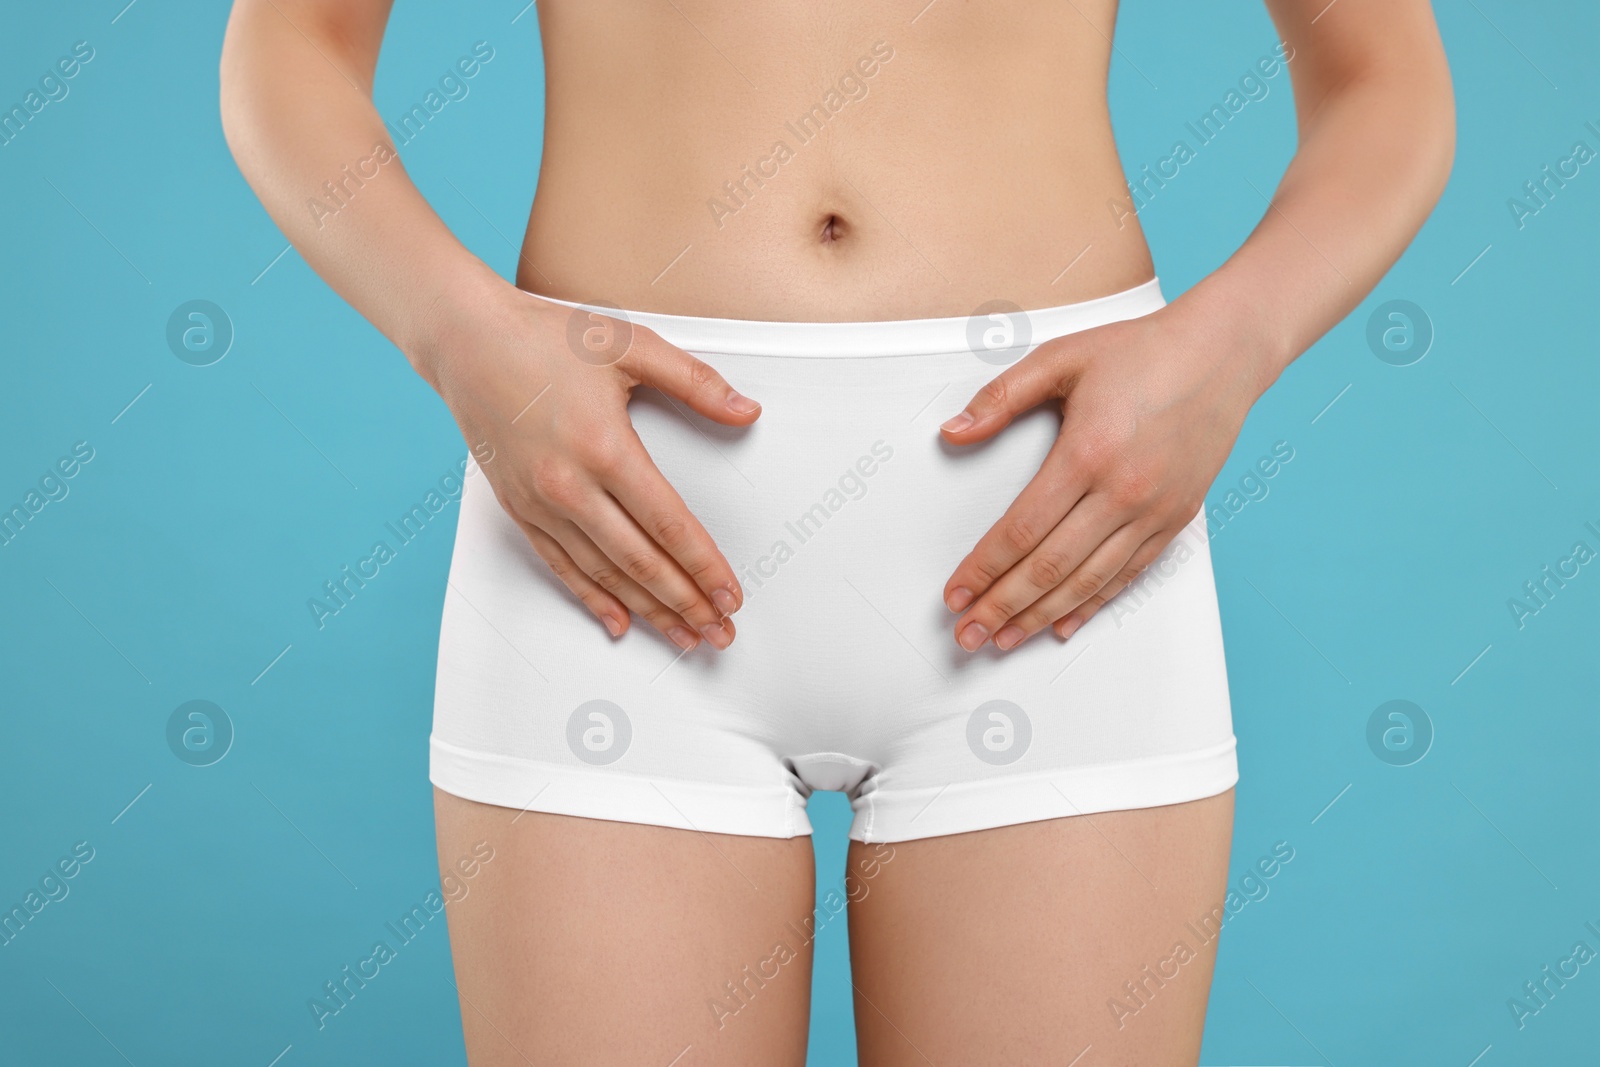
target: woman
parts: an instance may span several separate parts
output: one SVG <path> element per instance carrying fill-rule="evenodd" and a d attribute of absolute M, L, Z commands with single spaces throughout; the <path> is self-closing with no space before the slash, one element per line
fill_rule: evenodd
<path fill-rule="evenodd" d="M 1293 77 L 1301 144 L 1261 223 L 1227 263 L 1169 305 L 1162 298 L 1136 212 L 1162 175 L 1125 184 L 1105 105 L 1113 2 L 816 4 L 545 2 L 537 10 L 548 72 L 544 156 L 513 286 L 463 248 L 408 181 L 369 94 L 389 7 L 385 0 L 237 0 L 222 57 L 224 129 L 245 176 L 308 263 L 396 344 L 450 407 L 484 476 L 468 478 L 444 611 L 431 757 L 442 871 L 492 848 L 449 920 L 470 1063 L 802 1064 L 805 1057 L 812 935 L 843 897 L 815 901 L 804 799 L 816 788 L 845 790 L 856 812 L 846 886 L 861 1063 L 1196 1063 L 1226 876 L 1236 764 L 1202 503 L 1250 407 L 1287 364 L 1361 301 L 1411 239 L 1442 190 L 1453 150 L 1452 89 L 1433 17 L 1423 0 L 1268 1 L 1281 39 L 1258 73 Z"/>

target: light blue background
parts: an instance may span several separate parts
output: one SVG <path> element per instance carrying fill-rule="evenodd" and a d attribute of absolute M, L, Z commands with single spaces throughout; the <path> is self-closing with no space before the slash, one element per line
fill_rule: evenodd
<path fill-rule="evenodd" d="M 432 925 L 321 1033 L 305 1002 L 437 883 L 426 767 L 434 649 L 454 518 L 433 525 L 321 633 L 309 623 L 304 601 L 465 453 L 448 412 L 391 347 L 291 252 L 235 169 L 218 127 L 216 72 L 225 5 L 97 2 L 11 8 L 0 48 L 0 104 L 9 107 L 78 39 L 97 55 L 0 155 L 4 227 L 0 504 L 9 509 L 79 439 L 94 458 L 0 555 L 4 738 L 0 904 L 14 904 L 78 840 L 96 856 L 0 955 L 0 1060 L 82 1064 L 461 1063 L 461 1039 L 444 923 Z M 1225 932 L 1202 1062 L 1209 1064 L 1592 1063 L 1600 1011 L 1600 966 L 1589 966 L 1519 1031 L 1505 1002 L 1600 923 L 1595 797 L 1600 565 L 1590 564 L 1519 631 L 1506 602 L 1600 522 L 1596 347 L 1600 164 L 1591 164 L 1519 231 L 1506 201 L 1580 139 L 1600 149 L 1599 14 L 1593 4 L 1446 0 L 1438 10 L 1461 105 L 1458 163 L 1442 203 L 1407 255 L 1359 310 L 1297 363 L 1254 410 L 1211 502 L 1282 439 L 1296 456 L 1214 539 L 1241 764 L 1234 879 L 1281 840 L 1297 855 Z M 379 110 L 397 115 L 480 38 L 497 50 L 493 61 L 403 154 L 412 176 L 462 240 L 508 275 L 539 165 L 541 70 L 534 13 L 514 1 L 399 7 L 378 70 Z M 1154 161 L 1276 41 L 1258 5 L 1134 0 L 1124 10 L 1111 83 L 1126 168 Z M 1291 97 L 1280 75 L 1142 213 L 1169 298 L 1215 267 L 1254 226 L 1294 144 Z M 843 923 L 830 924 L 818 947 L 812 1063 L 853 1063 Z M 201 770 L 174 759 L 163 733 L 172 709 L 196 697 L 220 703 L 238 730 L 227 758 Z M 196 297 L 224 306 L 238 333 L 226 359 L 203 369 L 176 360 L 163 339 L 169 313 Z M 1365 341 L 1368 315 L 1391 298 L 1417 302 L 1437 332 L 1426 358 L 1402 368 L 1378 360 Z M 1437 733 L 1423 761 L 1396 768 L 1368 749 L 1367 717 L 1391 698 L 1417 702 Z M 847 811 L 834 794 L 815 802 L 820 890 L 840 884 Z"/>

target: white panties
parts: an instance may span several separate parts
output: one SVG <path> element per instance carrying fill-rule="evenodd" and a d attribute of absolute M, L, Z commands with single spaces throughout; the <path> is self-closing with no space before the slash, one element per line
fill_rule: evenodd
<path fill-rule="evenodd" d="M 481 476 L 467 478 L 442 620 L 430 769 L 433 784 L 466 799 L 528 810 L 731 834 L 786 837 L 810 833 L 805 801 L 814 789 L 844 790 L 854 807 L 853 839 L 894 842 L 1092 812 L 1174 804 L 1225 792 L 1237 779 L 1224 653 L 1203 512 L 1147 570 L 1064 643 L 1046 630 L 1009 652 L 960 650 L 941 594 L 952 570 L 1036 472 L 1060 429 L 1060 411 L 1040 407 L 980 446 L 950 447 L 937 429 L 1025 346 L 1163 307 L 1156 280 L 1107 298 L 998 318 L 790 324 L 626 312 L 626 317 L 703 359 L 764 408 L 757 423 L 741 430 L 716 425 L 645 389 L 629 408 L 646 448 L 733 565 L 746 595 L 731 649 L 683 652 L 640 620 L 614 640 L 536 555 Z"/>

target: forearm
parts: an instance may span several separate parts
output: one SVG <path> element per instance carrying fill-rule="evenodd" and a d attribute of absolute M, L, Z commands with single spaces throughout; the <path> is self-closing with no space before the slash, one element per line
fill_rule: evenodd
<path fill-rule="evenodd" d="M 451 234 L 409 179 L 370 97 L 382 21 L 340 27 L 287 0 L 271 3 L 240 0 L 230 20 L 220 69 L 224 134 L 242 172 L 284 234 L 318 274 L 403 351 L 426 379 L 435 381 L 429 358 L 441 304 L 464 291 L 506 284 Z"/>
<path fill-rule="evenodd" d="M 1208 309 L 1211 322 L 1222 308 L 1235 337 L 1245 338 L 1238 367 L 1258 396 L 1298 356 L 1358 305 L 1399 257 L 1436 203 L 1448 176 L 1454 145 L 1454 123 L 1449 82 L 1441 61 L 1436 68 L 1422 63 L 1422 70 L 1370 70 L 1350 77 L 1302 111 L 1299 147 L 1259 225 L 1229 261 L 1174 302 Z"/>

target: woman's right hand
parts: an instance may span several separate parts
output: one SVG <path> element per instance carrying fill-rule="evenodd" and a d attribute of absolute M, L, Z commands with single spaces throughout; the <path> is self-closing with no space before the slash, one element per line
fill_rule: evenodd
<path fill-rule="evenodd" d="M 720 650 L 733 640 L 732 614 L 743 600 L 734 572 L 644 450 L 626 413 L 632 388 L 650 385 L 718 423 L 747 426 L 760 408 L 731 390 L 718 373 L 648 331 L 596 316 L 579 324 L 598 350 L 567 342 L 573 310 L 514 288 L 460 244 L 412 183 L 371 100 L 371 85 L 391 5 L 387 0 L 235 0 L 220 69 L 223 129 L 242 172 L 280 228 L 318 274 L 395 343 L 448 404 L 496 494 L 541 556 L 614 635 L 622 634 L 636 611 L 685 650 L 706 639 Z M 363 176 L 332 211 L 306 210 L 320 202 L 330 175 L 351 175 L 351 166 Z"/>
<path fill-rule="evenodd" d="M 742 591 L 729 563 L 649 456 L 627 413 L 632 389 L 649 385 L 715 422 L 742 427 L 758 418 L 760 405 L 736 392 L 715 370 L 643 327 L 546 301 L 501 281 L 489 291 L 438 306 L 426 351 L 406 353 L 447 403 L 501 503 L 548 566 L 616 637 L 628 628 L 632 611 L 688 652 L 703 638 L 721 650 L 735 637 L 730 615 L 742 605 Z"/>

